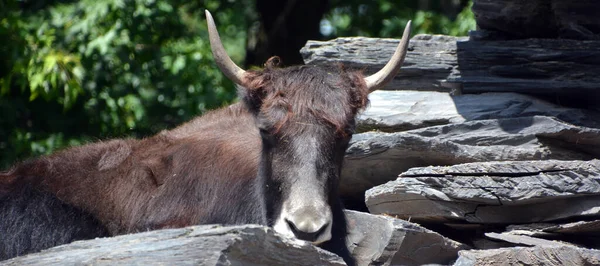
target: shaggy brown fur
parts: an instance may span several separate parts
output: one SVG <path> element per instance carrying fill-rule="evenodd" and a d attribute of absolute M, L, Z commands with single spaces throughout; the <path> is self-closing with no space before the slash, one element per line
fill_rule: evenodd
<path fill-rule="evenodd" d="M 236 198 L 241 183 L 251 184 L 256 175 L 261 143 L 253 118 L 239 103 L 207 114 L 171 131 L 164 131 L 151 138 L 139 140 L 129 139 L 100 142 L 72 148 L 44 157 L 22 163 L 0 177 L 3 190 L 14 190 L 16 186 L 28 183 L 41 190 L 53 193 L 61 200 L 91 213 L 106 226 L 113 235 L 166 227 L 201 223 L 207 212 L 214 211 L 209 207 L 218 205 L 220 200 L 227 197 Z"/>

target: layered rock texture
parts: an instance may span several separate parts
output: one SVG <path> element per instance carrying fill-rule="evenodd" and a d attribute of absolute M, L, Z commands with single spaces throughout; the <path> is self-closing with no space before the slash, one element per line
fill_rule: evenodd
<path fill-rule="evenodd" d="M 0 265 L 149 265 L 345 265 L 342 258 L 306 242 L 282 237 L 269 228 L 255 225 L 232 226 L 202 225 L 176 229 L 170 229 L 99 239 L 75 242 L 36 253 L 0 262 Z M 401 219 L 353 211 L 346 211 L 349 227 L 348 248 L 356 261 L 357 265 L 417 265 L 435 263 L 452 263 L 456 258 L 457 252 L 469 248 L 465 245 L 449 239 L 435 232 Z"/>
<path fill-rule="evenodd" d="M 357 125 L 359 133 L 354 135 L 346 156 L 341 192 L 349 206 L 363 208 L 369 212 L 418 223 L 449 238 L 470 246 L 469 250 L 459 251 L 454 265 L 599 265 L 600 228 L 600 81 L 597 74 L 600 69 L 598 12 L 600 4 L 595 1 L 543 1 L 475 0 L 473 10 L 477 18 L 478 30 L 465 37 L 418 35 L 411 40 L 408 55 L 400 74 L 385 88 L 370 95 L 370 107 L 360 115 Z M 390 39 L 342 38 L 326 42 L 308 42 L 301 52 L 308 64 L 340 63 L 362 69 L 369 74 L 384 66 L 398 41 Z"/>
<path fill-rule="evenodd" d="M 305 242 L 300 242 L 281 238 L 275 235 L 272 229 L 254 225 L 225 227 L 210 225 L 205 225 L 176 229 L 159 230 L 150 232 L 84 241 L 79 241 L 66 245 L 53 248 L 37 253 L 24 256 L 1 262 L 2 265 L 177 265 L 345 265 L 342 259 L 336 255 L 315 247 Z"/>
<path fill-rule="evenodd" d="M 358 127 L 363 130 L 375 130 L 354 135 L 347 153 L 345 165 L 343 172 L 342 194 L 350 198 L 358 196 L 372 186 L 396 179 L 399 174 L 413 167 L 436 165 L 444 166 L 470 162 L 539 160 L 553 159 L 564 160 L 588 160 L 600 157 L 600 128 L 596 128 L 600 113 L 594 111 L 561 107 L 526 96 L 513 93 L 488 93 L 473 95 L 451 96 L 447 93 L 433 92 L 379 91 L 371 94 L 371 107 L 359 118 Z"/>
<path fill-rule="evenodd" d="M 447 238 L 437 233 L 410 222 L 392 217 L 353 211 L 346 211 L 349 226 L 348 246 L 350 251 L 356 259 L 358 265 L 415 265 L 449 263 L 455 260 L 457 251 L 470 248 L 468 246 Z"/>
<path fill-rule="evenodd" d="M 573 39 L 533 39 L 534 35 L 521 39 L 494 37 L 488 37 L 501 32 L 488 30 L 484 32 L 474 32 L 472 38 L 434 35 L 418 35 L 411 39 L 405 63 L 400 73 L 383 89 L 392 90 L 444 91 L 454 93 L 513 92 L 531 95 L 566 105 L 588 108 L 599 108 L 594 99 L 600 98 L 599 82 L 600 58 L 597 57 L 600 50 L 600 39 L 577 40 Z M 313 64 L 338 63 L 364 70 L 367 75 L 380 69 L 392 55 L 399 40 L 391 39 L 361 38 L 341 38 L 327 42 L 309 41 L 301 51 L 306 63 Z M 475 1 L 475 6 L 480 2 L 490 2 L 500 5 L 504 2 L 518 2 L 526 5 L 533 1 L 510 1 Z M 594 13 L 600 8 L 595 2 Z M 511 16 L 512 12 L 504 15 Z"/>
<path fill-rule="evenodd" d="M 472 163 L 438 167 L 411 168 L 395 180 L 366 191 L 366 203 L 372 213 L 384 213 L 421 222 L 440 222 L 445 223 L 468 222 L 476 224 L 517 224 L 537 222 L 549 222 L 568 219 L 600 216 L 600 209 L 598 205 L 600 198 L 600 160 L 582 161 L 569 161 L 546 160 L 542 161 L 521 161 Z"/>

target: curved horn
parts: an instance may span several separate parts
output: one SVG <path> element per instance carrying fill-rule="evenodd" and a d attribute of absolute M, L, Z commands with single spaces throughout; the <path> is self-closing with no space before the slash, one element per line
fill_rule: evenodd
<path fill-rule="evenodd" d="M 206 19 L 209 33 L 209 37 L 211 48 L 215 62 L 224 75 L 235 83 L 239 85 L 244 86 L 244 75 L 246 71 L 241 68 L 234 63 L 228 55 L 225 50 L 221 41 L 212 16 L 208 10 L 205 10 Z"/>
<path fill-rule="evenodd" d="M 406 55 L 411 29 L 411 21 L 408 21 L 406 26 L 401 40 L 395 52 L 390 60 L 381 70 L 374 74 L 365 78 L 365 81 L 370 93 L 382 87 L 394 78 L 399 71 L 404 61 Z"/>

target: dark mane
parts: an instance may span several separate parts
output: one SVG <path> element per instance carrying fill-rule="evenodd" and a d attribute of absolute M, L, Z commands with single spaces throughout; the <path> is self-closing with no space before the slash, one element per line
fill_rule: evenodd
<path fill-rule="evenodd" d="M 357 112 L 365 108 L 368 103 L 368 91 L 361 71 L 349 71 L 341 65 L 326 67 L 322 66 L 308 65 L 281 68 L 277 67 L 278 60 L 274 56 L 265 65 L 265 69 L 248 71 L 246 78 L 251 85 L 247 89 L 242 91 L 242 97 L 254 107 L 260 106 L 262 112 L 272 114 L 270 121 L 275 124 L 275 128 L 279 129 L 291 123 L 311 121 L 332 126 L 338 134 L 347 135 L 348 131 L 347 125 L 352 122 Z"/>

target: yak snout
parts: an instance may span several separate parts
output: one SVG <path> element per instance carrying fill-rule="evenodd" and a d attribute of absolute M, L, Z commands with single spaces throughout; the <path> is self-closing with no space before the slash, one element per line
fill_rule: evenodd
<path fill-rule="evenodd" d="M 330 215 L 322 215 L 322 213 L 327 213 L 327 211 L 322 210 L 318 212 L 313 208 L 305 208 L 291 214 L 284 218 L 287 225 L 296 238 L 315 243 L 320 243 L 329 240 L 331 236 L 327 236 L 329 224 L 331 223 Z"/>
<path fill-rule="evenodd" d="M 288 208 L 284 207 L 279 218 L 276 222 L 274 226 L 275 231 L 286 236 L 295 238 L 310 242 L 314 244 L 319 244 L 327 241 L 331 239 L 332 214 L 330 208 L 326 206 L 303 206 L 299 208 Z"/>

